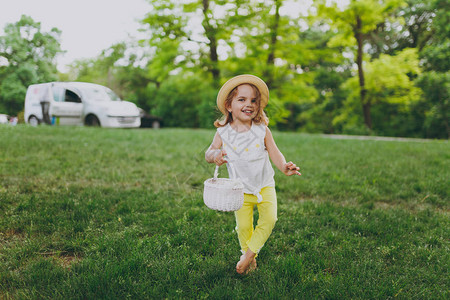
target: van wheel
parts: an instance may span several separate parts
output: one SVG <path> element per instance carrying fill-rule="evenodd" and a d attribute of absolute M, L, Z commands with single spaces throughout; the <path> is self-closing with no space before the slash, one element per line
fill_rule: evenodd
<path fill-rule="evenodd" d="M 86 117 L 85 123 L 87 126 L 100 127 L 100 122 L 97 117 L 93 115 L 90 115 Z"/>
<path fill-rule="evenodd" d="M 155 129 L 159 129 L 160 127 L 160 122 L 158 121 L 153 121 L 152 124 L 152 128 Z"/>
<path fill-rule="evenodd" d="M 29 117 L 28 122 L 31 126 L 35 127 L 39 125 L 40 123 L 39 119 L 35 116 L 33 115 Z"/>

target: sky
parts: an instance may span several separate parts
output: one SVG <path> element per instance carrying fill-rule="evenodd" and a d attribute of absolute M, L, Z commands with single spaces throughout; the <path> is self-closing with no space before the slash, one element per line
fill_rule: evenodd
<path fill-rule="evenodd" d="M 58 69 L 63 72 L 68 70 L 64 67 L 77 59 L 98 57 L 102 50 L 106 49 L 115 43 L 143 36 L 137 30 L 142 27 L 139 22 L 150 9 L 150 5 L 144 0 L 0 0 L 0 35 L 4 34 L 3 30 L 6 24 L 18 22 L 23 14 L 31 16 L 35 22 L 41 22 L 41 31 L 46 32 L 55 27 L 62 31 L 61 36 L 61 48 L 67 52 L 59 56 L 57 61 Z"/>

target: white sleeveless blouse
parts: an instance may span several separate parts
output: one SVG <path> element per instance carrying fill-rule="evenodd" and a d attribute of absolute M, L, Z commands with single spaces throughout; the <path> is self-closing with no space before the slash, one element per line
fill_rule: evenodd
<path fill-rule="evenodd" d="M 222 148 L 227 152 L 227 168 L 231 179 L 240 179 L 244 186 L 244 193 L 252 194 L 258 197 L 258 203 L 262 201 L 262 196 L 259 194 L 262 188 L 270 186 L 275 186 L 274 173 L 265 144 L 266 126 L 263 124 L 257 125 L 253 123 L 249 131 L 239 133 L 230 127 L 230 123 L 223 127 L 218 128 L 217 131 L 223 141 Z"/>

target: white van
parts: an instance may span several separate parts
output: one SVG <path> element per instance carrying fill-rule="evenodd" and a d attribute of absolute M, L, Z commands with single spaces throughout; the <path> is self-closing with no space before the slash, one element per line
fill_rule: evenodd
<path fill-rule="evenodd" d="M 25 102 L 24 118 L 27 123 L 36 126 L 42 123 L 57 125 L 82 125 L 108 127 L 121 127 L 132 128 L 140 126 L 140 112 L 135 104 L 131 102 L 121 100 L 113 91 L 106 87 L 97 84 L 78 82 L 52 82 L 48 83 L 36 84 L 28 86 Z"/>

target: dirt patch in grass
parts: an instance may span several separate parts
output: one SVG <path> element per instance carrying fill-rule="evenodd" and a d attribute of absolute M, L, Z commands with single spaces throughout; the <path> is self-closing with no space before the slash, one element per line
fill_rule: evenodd
<path fill-rule="evenodd" d="M 81 256 L 74 253 L 67 252 L 61 251 L 56 251 L 52 252 L 43 252 L 37 253 L 40 255 L 44 257 L 48 257 L 52 259 L 59 265 L 65 269 L 69 269 L 70 270 L 73 265 L 81 261 L 82 257 Z"/>
<path fill-rule="evenodd" d="M 77 263 L 81 261 L 83 259 L 79 256 L 73 255 L 64 255 L 56 258 L 56 259 L 61 266 L 66 269 L 71 269 L 72 266 Z"/>

